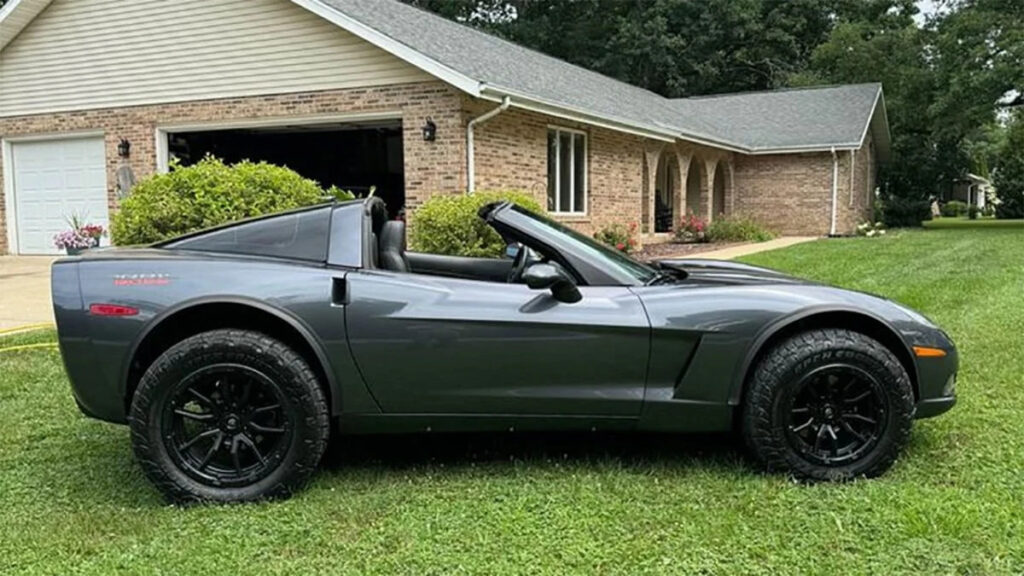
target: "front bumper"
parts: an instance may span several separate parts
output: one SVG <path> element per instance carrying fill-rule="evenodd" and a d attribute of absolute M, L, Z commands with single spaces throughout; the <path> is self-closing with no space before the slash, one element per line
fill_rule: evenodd
<path fill-rule="evenodd" d="M 921 419 L 928 418 L 940 415 L 952 409 L 956 402 L 956 396 L 950 396 L 948 397 L 936 398 L 919 401 L 916 406 L 915 419 Z"/>
<path fill-rule="evenodd" d="M 943 341 L 940 347 L 947 352 L 945 357 L 919 357 L 915 358 L 918 376 L 918 390 L 915 417 L 919 419 L 937 416 L 950 410 L 956 403 L 956 381 L 959 364 L 958 351 L 948 338 L 942 333 Z"/>

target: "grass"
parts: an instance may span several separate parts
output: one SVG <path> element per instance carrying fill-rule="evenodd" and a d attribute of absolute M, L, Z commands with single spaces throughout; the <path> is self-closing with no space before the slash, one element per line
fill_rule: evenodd
<path fill-rule="evenodd" d="M 1018 574 L 1024 571 L 1024 362 L 1023 348 L 1024 226 L 997 226 L 901 232 L 875 238 L 824 240 L 748 257 L 744 260 L 884 295 L 916 307 L 949 330 L 962 349 L 959 406 L 944 417 L 916 423 L 908 453 L 884 478 L 841 485 L 803 485 L 752 471 L 729 440 L 672 436 L 581 435 L 355 438 L 339 441 L 309 489 L 289 501 L 245 506 L 176 508 L 165 504 L 133 463 L 126 429 L 80 417 L 71 399 L 57 352 L 48 348 L 0 352 L 0 574 L 284 574 L 307 573 L 471 574 L 652 573 L 725 574 Z M 54 340 L 52 331 L 0 338 L 0 348 Z"/>

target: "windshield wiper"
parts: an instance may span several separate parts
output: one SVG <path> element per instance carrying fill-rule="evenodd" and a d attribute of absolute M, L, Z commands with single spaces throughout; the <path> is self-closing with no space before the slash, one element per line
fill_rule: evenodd
<path fill-rule="evenodd" d="M 646 286 L 660 285 L 661 284 L 675 283 L 677 279 L 674 275 L 663 272 L 657 272 L 656 275 L 645 283 Z"/>

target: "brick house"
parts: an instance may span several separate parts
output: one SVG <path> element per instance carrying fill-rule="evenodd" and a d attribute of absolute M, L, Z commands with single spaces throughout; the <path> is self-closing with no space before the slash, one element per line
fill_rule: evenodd
<path fill-rule="evenodd" d="M 520 189 L 534 193 L 554 217 L 590 233 L 612 222 L 637 222 L 645 242 L 665 240 L 686 210 L 711 220 L 729 214 L 749 214 L 785 234 L 844 234 L 870 216 L 876 167 L 888 158 L 889 132 L 879 84 L 840 86 L 671 100 L 390 0 L 10 0 L 0 11 L 0 253 L 50 253 L 52 237 L 73 213 L 103 224 L 117 205 L 122 184 L 168 168 L 173 159 L 185 165 L 211 153 L 230 161 L 247 158 L 287 165 L 322 184 L 360 191 L 374 186 L 392 210 L 413 209 L 431 195 L 465 193 L 477 189 Z"/>

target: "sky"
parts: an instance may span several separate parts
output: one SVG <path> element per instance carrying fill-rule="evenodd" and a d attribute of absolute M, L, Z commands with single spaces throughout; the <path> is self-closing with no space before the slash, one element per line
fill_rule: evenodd
<path fill-rule="evenodd" d="M 923 25 L 926 16 L 935 13 L 938 8 L 936 0 L 918 0 L 916 4 L 919 10 L 919 14 L 915 15 L 915 20 L 919 26 Z"/>

